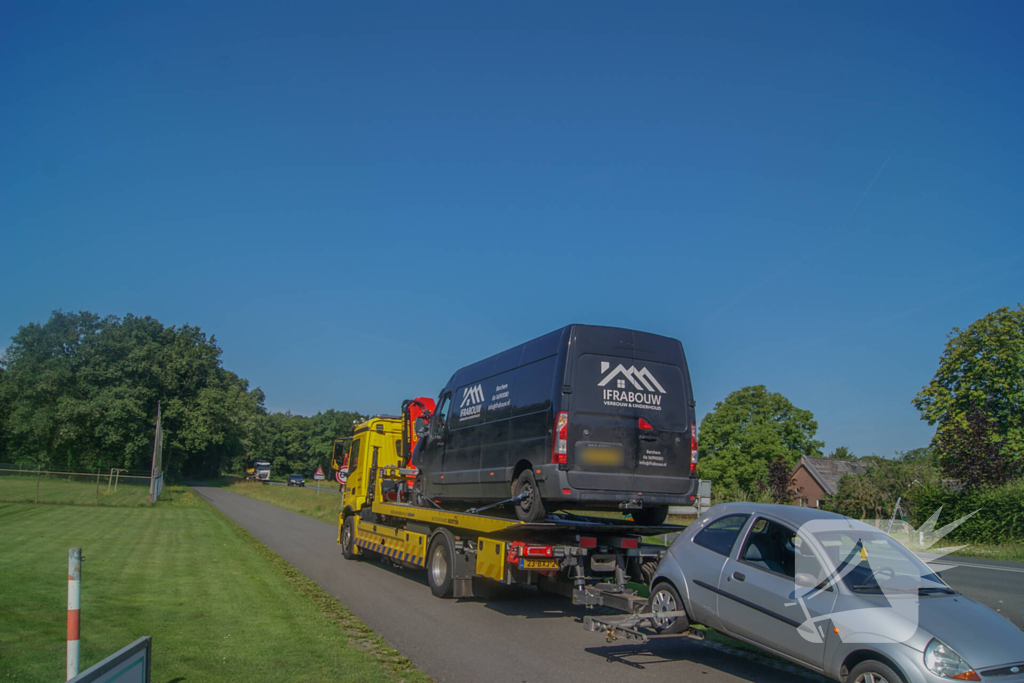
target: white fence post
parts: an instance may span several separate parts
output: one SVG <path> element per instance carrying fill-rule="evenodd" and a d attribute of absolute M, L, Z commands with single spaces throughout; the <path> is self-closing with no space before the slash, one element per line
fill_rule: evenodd
<path fill-rule="evenodd" d="M 69 552 L 68 577 L 67 649 L 66 670 L 66 680 L 70 680 L 78 675 L 79 665 L 80 623 L 80 598 L 81 576 L 81 548 L 71 548 Z"/>

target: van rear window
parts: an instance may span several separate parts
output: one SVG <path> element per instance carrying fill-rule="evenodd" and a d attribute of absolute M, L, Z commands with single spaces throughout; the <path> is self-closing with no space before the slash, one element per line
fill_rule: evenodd
<path fill-rule="evenodd" d="M 577 361 L 573 390 L 574 410 L 600 414 L 613 414 L 628 417 L 645 417 L 659 430 L 684 431 L 689 427 L 688 402 L 689 391 L 680 368 L 674 365 L 594 354 L 581 354 Z"/>

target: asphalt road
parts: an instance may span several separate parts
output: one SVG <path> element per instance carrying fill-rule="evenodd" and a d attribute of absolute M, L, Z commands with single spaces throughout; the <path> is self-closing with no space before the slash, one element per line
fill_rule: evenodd
<path fill-rule="evenodd" d="M 932 565 L 939 570 L 942 577 L 949 585 L 962 593 L 979 601 L 1004 615 L 1020 628 L 1024 629 L 1024 564 L 981 559 L 946 556 Z"/>
<path fill-rule="evenodd" d="M 698 679 L 707 683 L 754 681 L 768 683 L 797 680 L 820 681 L 827 680 L 803 669 L 710 643 L 684 639 L 656 641 L 646 646 L 631 644 L 606 644 L 602 636 L 582 630 L 581 616 L 594 613 L 572 606 L 568 599 L 542 595 L 529 588 L 505 589 L 490 600 L 440 600 L 431 595 L 424 572 L 398 568 L 374 560 L 345 562 L 336 543 L 337 527 L 214 487 L 197 487 L 196 491 L 354 612 L 377 633 L 438 682 L 486 681 L 515 683 L 552 680 L 592 683 L 596 680 L 639 681 L 650 683 Z M 1020 627 L 1024 625 L 1024 565 L 967 558 L 945 559 L 939 561 L 959 565 L 941 572 L 946 581 L 960 591 L 1002 612 Z"/>
<path fill-rule="evenodd" d="M 646 683 L 677 683 L 682 680 L 699 680 L 703 683 L 822 681 L 827 680 L 797 667 L 731 651 L 717 644 L 685 639 L 656 641 L 647 646 L 606 644 L 602 635 L 584 631 L 580 620 L 588 611 L 572 606 L 568 599 L 542 595 L 529 588 L 505 589 L 496 600 L 442 600 L 431 596 L 424 572 L 395 568 L 378 561 L 345 561 L 336 542 L 337 527 L 217 488 L 196 487 L 196 491 L 349 608 L 385 640 L 440 683 L 472 682 L 511 683 L 557 680 L 561 683 L 608 681 L 642 681 Z"/>

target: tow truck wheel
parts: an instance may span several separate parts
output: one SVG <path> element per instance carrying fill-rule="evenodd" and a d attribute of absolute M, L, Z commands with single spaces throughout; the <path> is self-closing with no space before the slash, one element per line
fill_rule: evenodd
<path fill-rule="evenodd" d="M 351 515 L 346 517 L 342 526 L 341 539 L 341 546 L 343 557 L 347 560 L 352 560 L 357 558 L 355 547 L 355 517 Z"/>
<path fill-rule="evenodd" d="M 428 583 L 434 596 L 447 599 L 453 596 L 453 556 L 448 538 L 443 534 L 437 534 L 430 545 L 427 557 L 427 565 Z"/>
<path fill-rule="evenodd" d="M 533 471 L 525 468 L 514 481 L 512 493 L 514 497 L 526 492 L 527 497 L 515 505 L 515 511 L 518 518 L 525 523 L 543 521 L 546 516 L 544 505 Z"/>
<path fill-rule="evenodd" d="M 645 507 L 639 510 L 632 510 L 631 515 L 635 523 L 642 526 L 659 526 L 665 523 L 668 515 L 668 506 L 661 506 L 659 507 Z"/>
<path fill-rule="evenodd" d="M 687 616 L 659 618 L 658 613 L 684 610 L 683 602 L 675 588 L 667 580 L 659 583 L 652 589 L 648 604 L 650 611 L 655 615 L 653 619 L 654 626 L 659 633 L 666 634 L 679 634 L 689 629 L 689 621 Z"/>

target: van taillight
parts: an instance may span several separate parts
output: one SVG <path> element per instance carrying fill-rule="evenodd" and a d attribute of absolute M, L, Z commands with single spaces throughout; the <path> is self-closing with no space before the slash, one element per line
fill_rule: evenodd
<path fill-rule="evenodd" d="M 557 413 L 555 423 L 553 437 L 551 463 L 563 465 L 567 463 L 568 418 L 567 412 L 563 411 Z"/>
<path fill-rule="evenodd" d="M 698 443 L 696 435 L 696 425 L 692 423 L 690 427 L 691 437 L 691 453 L 690 474 L 691 478 L 696 472 L 698 460 Z"/>
<path fill-rule="evenodd" d="M 653 430 L 653 426 L 643 417 L 638 418 L 638 423 L 639 429 L 644 430 Z"/>

